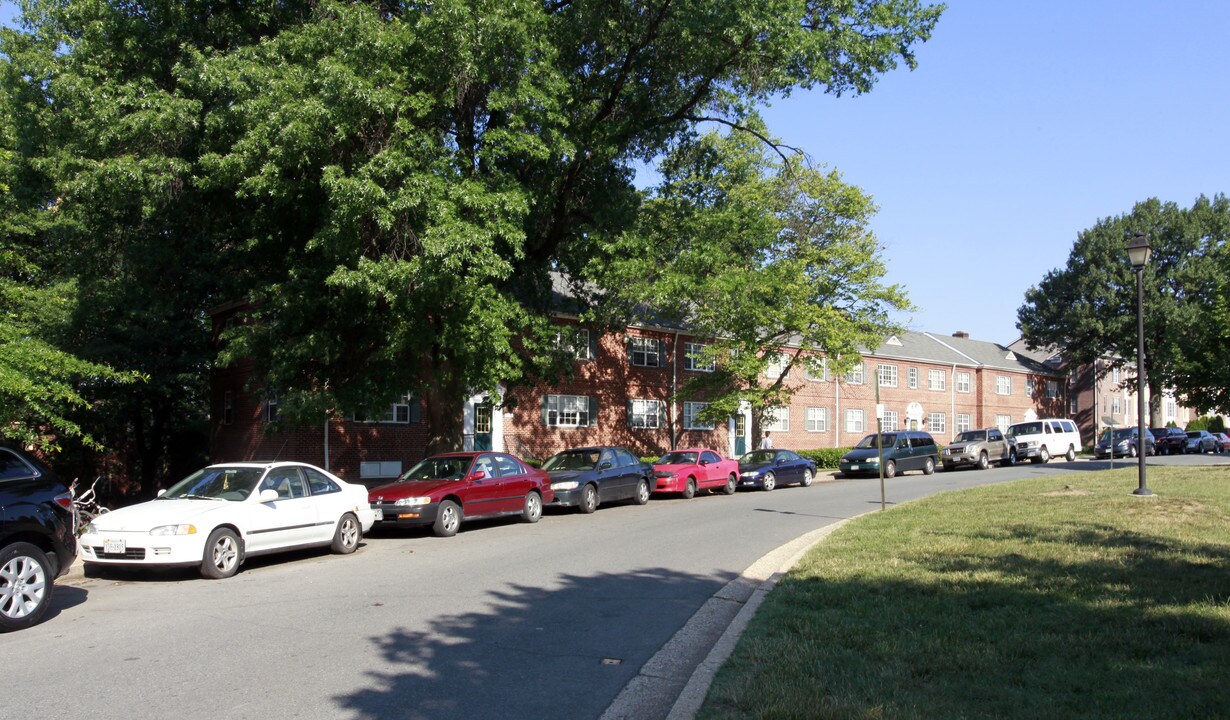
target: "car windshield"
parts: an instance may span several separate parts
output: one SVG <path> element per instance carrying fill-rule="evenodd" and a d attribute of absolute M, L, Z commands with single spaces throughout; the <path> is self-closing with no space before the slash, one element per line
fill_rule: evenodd
<path fill-rule="evenodd" d="M 203 499 L 210 500 L 243 501 L 251 494 L 264 472 L 262 468 L 238 467 L 205 467 L 177 483 L 159 497 L 163 499 Z"/>
<path fill-rule="evenodd" d="M 985 431 L 966 431 L 959 434 L 956 439 L 956 442 L 978 442 L 987 440 Z"/>
<path fill-rule="evenodd" d="M 750 464 L 752 465 L 773 462 L 775 458 L 775 452 L 768 450 L 756 451 L 744 455 L 740 458 L 739 462 L 743 464 Z"/>
<path fill-rule="evenodd" d="M 855 446 L 855 449 L 873 449 L 878 447 L 877 442 L 877 435 L 873 434 L 865 437 Z M 887 433 L 883 435 L 884 439 L 884 447 L 892 448 L 896 443 L 896 435 L 892 433 Z"/>
<path fill-rule="evenodd" d="M 1133 428 L 1120 428 L 1113 431 L 1113 438 L 1116 442 L 1132 438 L 1136 436 L 1137 430 Z M 1109 430 L 1102 434 L 1101 441 L 1107 441 L 1110 436 L 1111 431 Z"/>
<path fill-rule="evenodd" d="M 400 477 L 398 481 L 446 479 L 460 479 L 464 477 L 471 463 L 471 457 L 430 457 L 418 463 Z"/>
<path fill-rule="evenodd" d="M 1187 438 L 1201 438 L 1202 436 L 1201 431 L 1192 431 L 1187 433 Z"/>
<path fill-rule="evenodd" d="M 672 452 L 666 454 L 659 460 L 657 464 L 668 465 L 674 465 L 695 464 L 697 460 L 697 453 L 693 452 Z"/>
<path fill-rule="evenodd" d="M 588 470 L 596 468 L 600 454 L 599 449 L 586 449 L 562 452 L 551 457 L 543 466 L 544 471 L 559 471 Z"/>
<path fill-rule="evenodd" d="M 1024 435 L 1031 435 L 1042 434 L 1043 431 L 1041 422 L 1028 422 L 1012 425 L 1009 429 L 1007 434 L 1015 436 Z"/>

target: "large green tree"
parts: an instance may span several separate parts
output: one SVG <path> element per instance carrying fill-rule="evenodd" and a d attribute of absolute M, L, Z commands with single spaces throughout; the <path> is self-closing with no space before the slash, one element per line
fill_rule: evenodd
<path fill-rule="evenodd" d="M 1129 214 L 1104 219 L 1078 235 L 1065 267 L 1049 272 L 1038 285 L 1029 289 L 1018 312 L 1018 326 L 1030 347 L 1061 347 L 1068 361 L 1085 365 L 1101 357 L 1112 361 L 1102 367 L 1136 368 L 1137 356 L 1136 281 L 1125 248 L 1135 233 L 1145 233 L 1152 247 L 1152 259 L 1143 272 L 1145 328 L 1145 366 L 1152 417 L 1159 417 L 1164 390 L 1173 388 L 1180 399 L 1203 407 L 1206 398 L 1182 370 L 1201 336 L 1222 332 L 1207 307 L 1220 284 L 1217 257 L 1223 253 L 1230 202 L 1221 194 L 1211 200 L 1202 196 L 1189 208 L 1152 199 L 1137 204 Z"/>
<path fill-rule="evenodd" d="M 709 402 L 700 419 L 720 423 L 747 402 L 752 412 L 752 437 L 757 443 L 775 407 L 785 406 L 798 388 L 789 378 L 796 367 L 817 376 L 840 374 L 868 348 L 876 348 L 893 328 L 889 313 L 910 308 L 902 287 L 886 284 L 880 245 L 867 226 L 876 207 L 864 192 L 843 182 L 837 172 L 809 166 L 799 152 L 786 152 L 752 118 L 747 132 L 711 133 L 678 145 L 662 164 L 663 179 L 645 204 L 640 231 L 620 239 L 608 255 L 622 259 L 590 268 L 629 305 L 652 309 L 651 321 L 667 317 L 701 337 L 713 338 L 705 347 L 714 371 L 693 375 L 682 389 L 682 397 Z"/>
<path fill-rule="evenodd" d="M 635 166 L 653 161 L 707 122 L 743 129 L 756 106 L 797 89 L 860 94 L 899 62 L 914 66 L 913 46 L 927 39 L 942 9 L 911 0 L 621 0 L 443 0 L 412 2 L 141 0 L 29 0 L 26 34 L 10 41 L 26 115 L 40 118 L 45 132 L 30 155 L 61 213 L 52 232 L 74 260 L 64 271 L 78 278 L 96 324 L 79 323 L 80 342 L 94 356 L 150 375 L 146 398 L 111 398 L 132 408 L 125 426 L 134 434 L 180 416 L 178 400 L 200 401 L 208 356 L 205 309 L 218 299 L 248 299 L 252 312 L 233 331 L 225 360 L 244 355 L 257 360 L 258 382 L 277 395 L 286 420 L 318 423 L 326 414 L 369 409 L 410 390 L 424 397 L 431 449 L 455 446 L 461 436 L 458 402 L 471 392 L 552 374 L 551 271 L 563 272 L 582 290 L 598 289 L 585 272 L 613 239 L 637 231 L 641 199 L 633 184 Z"/>

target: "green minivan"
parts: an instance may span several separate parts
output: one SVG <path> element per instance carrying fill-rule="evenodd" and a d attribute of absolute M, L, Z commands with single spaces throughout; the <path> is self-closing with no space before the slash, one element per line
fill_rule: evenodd
<path fill-rule="evenodd" d="M 839 466 L 842 476 L 861 475 L 879 475 L 879 447 L 878 438 L 883 437 L 884 476 L 890 478 L 899 473 L 914 470 L 922 470 L 927 476 L 933 473 L 939 460 L 938 447 L 929 433 L 918 431 L 894 431 L 867 435 L 848 453 L 841 460 Z"/>

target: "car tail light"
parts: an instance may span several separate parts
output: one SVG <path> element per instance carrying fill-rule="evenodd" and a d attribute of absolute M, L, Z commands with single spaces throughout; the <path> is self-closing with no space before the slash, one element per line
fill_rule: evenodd
<path fill-rule="evenodd" d="M 73 507 L 73 496 L 71 492 L 64 492 L 54 497 L 53 500 L 56 504 L 66 509 Z"/>

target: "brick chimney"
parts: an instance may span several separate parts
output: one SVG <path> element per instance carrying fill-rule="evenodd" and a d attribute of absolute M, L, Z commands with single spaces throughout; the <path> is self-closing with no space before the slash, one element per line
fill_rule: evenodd
<path fill-rule="evenodd" d="M 968 332 L 959 330 L 953 333 L 952 336 L 957 338 L 968 339 L 970 336 Z"/>

